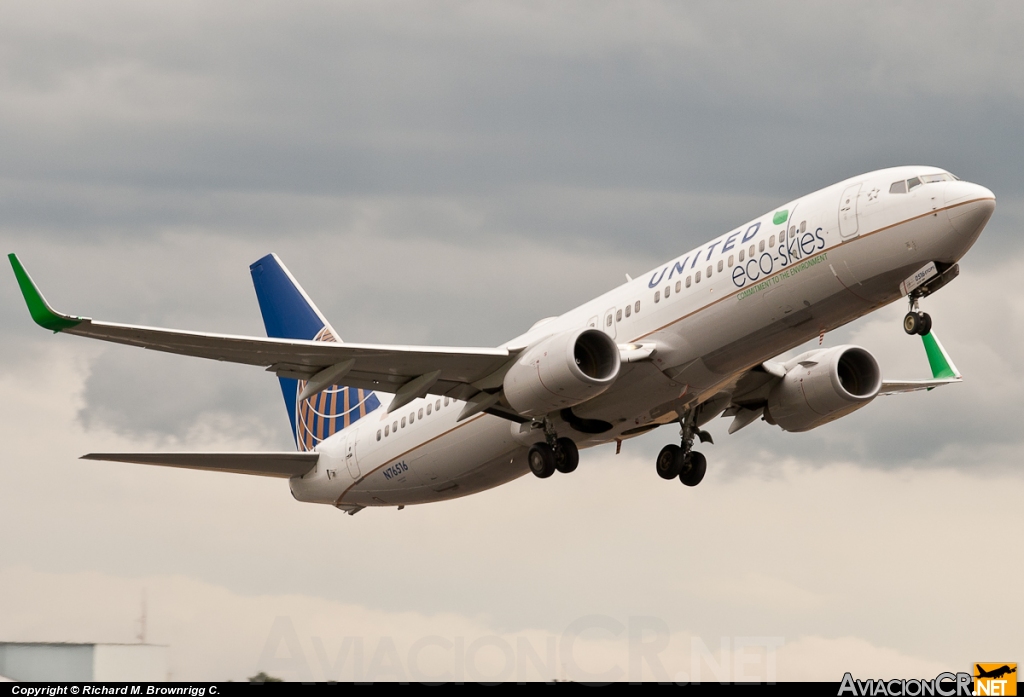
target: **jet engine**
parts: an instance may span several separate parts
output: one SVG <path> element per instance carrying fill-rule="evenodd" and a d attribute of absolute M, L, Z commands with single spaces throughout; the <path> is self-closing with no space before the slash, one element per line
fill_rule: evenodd
<path fill-rule="evenodd" d="M 601 394 L 610 387 L 617 377 L 620 369 L 619 348 L 608 335 L 596 329 L 585 328 L 552 335 L 526 350 L 507 373 L 503 381 L 504 395 L 511 407 L 524 416 L 540 416 L 579 404 Z"/>
<path fill-rule="evenodd" d="M 769 394 L 765 411 L 765 420 L 790 432 L 807 431 L 834 420 L 867 405 L 877 394 L 882 383 L 880 370 L 874 357 L 866 349 L 856 346 L 846 345 L 832 348 L 810 351 L 786 363 L 787 373 Z"/>

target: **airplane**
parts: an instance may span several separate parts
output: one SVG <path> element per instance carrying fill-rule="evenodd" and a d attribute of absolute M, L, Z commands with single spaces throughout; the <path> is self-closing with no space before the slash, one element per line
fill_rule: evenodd
<path fill-rule="evenodd" d="M 797 198 L 702 245 L 566 313 L 537 321 L 529 330 L 498 347 L 441 347 L 345 343 L 276 255 L 269 254 L 249 266 L 268 338 L 193 332 L 102 322 L 54 311 L 15 254 L 8 255 L 33 320 L 48 330 L 173 353 L 261 366 L 278 377 L 296 445 L 295 452 L 91 453 L 83 458 L 287 478 L 295 500 L 332 505 L 352 515 L 367 507 L 399 507 L 451 499 L 487 490 L 531 472 L 541 479 L 577 469 L 580 449 L 624 441 L 667 424 L 679 425 L 679 440 L 663 447 L 654 464 L 658 476 L 693 488 L 703 480 L 708 462 L 693 444 L 713 442 L 704 425 L 717 416 L 731 417 L 730 434 L 760 419 L 787 432 L 806 432 L 866 406 L 878 395 L 931 389 L 962 380 L 919 302 L 957 277 L 959 261 L 977 239 L 996 208 L 993 192 L 936 167 L 904 166 L 866 173 Z M 921 335 L 933 377 L 925 380 L 883 380 L 876 358 L 866 349 L 852 344 L 814 349 L 784 361 L 775 357 L 901 298 L 910 304 L 902 326 L 909 335 Z"/>
<path fill-rule="evenodd" d="M 1009 665 L 1005 665 L 987 672 L 981 668 L 981 664 L 975 664 L 975 667 L 978 672 L 974 677 L 999 679 L 1008 674 L 1016 672 L 1016 667 L 1011 668 Z"/>

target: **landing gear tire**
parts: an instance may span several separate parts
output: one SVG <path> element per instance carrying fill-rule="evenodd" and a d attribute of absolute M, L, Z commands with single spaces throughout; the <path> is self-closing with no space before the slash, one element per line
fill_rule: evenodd
<path fill-rule="evenodd" d="M 680 475 L 683 468 L 683 452 L 679 445 L 670 444 L 664 447 L 659 454 L 656 463 L 656 468 L 660 477 L 667 480 L 673 479 Z"/>
<path fill-rule="evenodd" d="M 530 448 L 528 455 L 528 463 L 531 471 L 537 478 L 548 478 L 556 471 L 556 459 L 554 449 L 546 443 L 537 443 Z"/>
<path fill-rule="evenodd" d="M 931 317 L 927 313 L 919 312 L 909 312 L 904 319 L 903 326 L 906 333 L 910 335 L 918 334 L 923 336 L 930 332 L 932 325 Z"/>
<path fill-rule="evenodd" d="M 559 438 L 556 442 L 556 447 L 554 450 L 555 468 L 562 473 L 570 473 L 576 470 L 579 462 L 579 453 L 575 442 L 568 438 Z"/>
<path fill-rule="evenodd" d="M 688 464 L 679 475 L 680 481 L 685 485 L 691 487 L 697 486 L 702 480 L 706 472 L 707 464 L 705 456 L 699 452 L 691 451 Z"/>

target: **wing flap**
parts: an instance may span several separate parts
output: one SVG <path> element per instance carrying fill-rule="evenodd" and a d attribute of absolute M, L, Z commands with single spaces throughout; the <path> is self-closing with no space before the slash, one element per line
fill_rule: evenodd
<path fill-rule="evenodd" d="M 180 452 L 178 453 L 91 453 L 81 457 L 86 460 L 107 461 L 160 466 L 284 478 L 303 475 L 314 467 L 320 455 L 316 452 Z"/>

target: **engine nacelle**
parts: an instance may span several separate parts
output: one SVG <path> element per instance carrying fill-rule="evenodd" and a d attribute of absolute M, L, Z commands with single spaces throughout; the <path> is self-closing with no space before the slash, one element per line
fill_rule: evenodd
<path fill-rule="evenodd" d="M 765 412 L 766 422 L 779 425 L 784 431 L 795 432 L 807 431 L 850 413 L 868 404 L 877 394 L 881 386 L 881 374 L 877 362 L 871 353 L 858 346 L 846 345 L 832 348 L 815 350 L 801 355 L 786 363 L 787 372 L 781 382 L 770 391 Z"/>
<path fill-rule="evenodd" d="M 514 410 L 525 416 L 540 416 L 579 404 L 599 395 L 609 388 L 619 374 L 620 360 L 618 347 L 608 335 L 596 329 L 585 328 L 553 335 L 528 348 L 506 374 L 503 383 L 505 397 Z"/>

